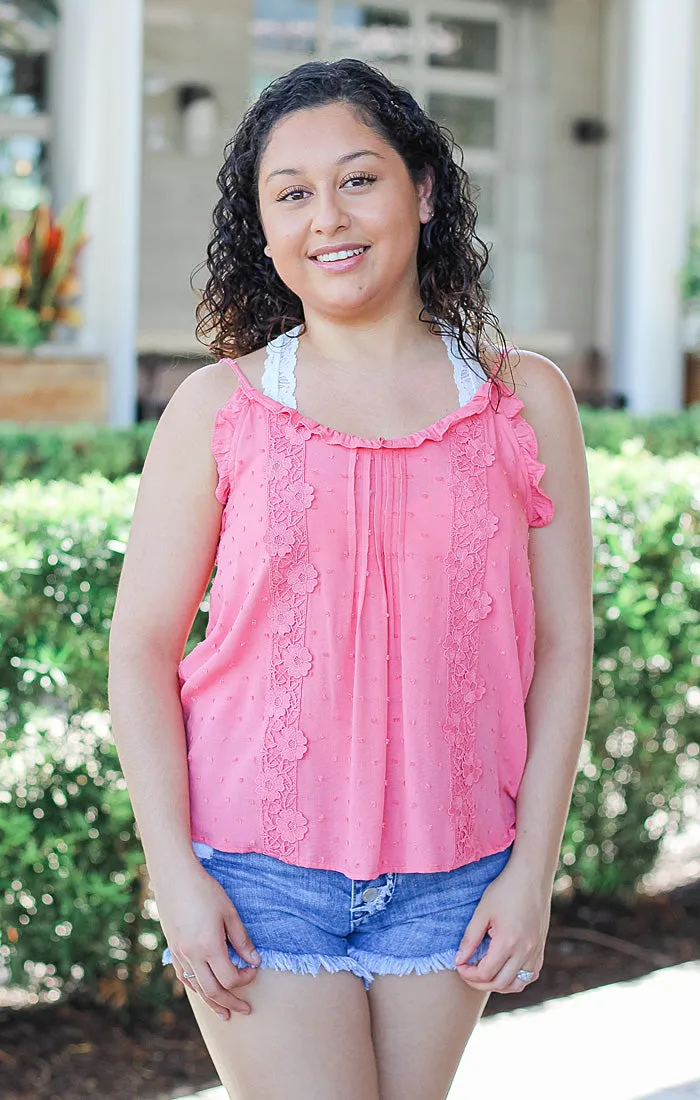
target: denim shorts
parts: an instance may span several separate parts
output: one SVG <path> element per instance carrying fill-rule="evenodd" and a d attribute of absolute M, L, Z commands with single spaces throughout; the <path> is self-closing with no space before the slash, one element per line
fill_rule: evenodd
<path fill-rule="evenodd" d="M 455 969 L 454 958 L 466 928 L 486 887 L 499 875 L 509 859 L 513 846 L 452 870 L 430 873 L 386 873 L 369 880 L 349 878 L 339 871 L 291 865 L 263 853 L 227 853 L 200 842 L 193 842 L 193 848 L 205 870 L 221 885 L 233 903 L 261 959 L 261 967 L 315 974 L 322 967 L 331 972 L 347 970 L 362 978 L 366 990 L 376 974 L 403 974 Z M 491 938 L 487 932 L 468 962 L 475 963 L 487 953 Z M 227 941 L 229 957 L 236 967 L 250 966 Z M 163 965 L 173 961 L 168 947 L 162 954 Z"/>

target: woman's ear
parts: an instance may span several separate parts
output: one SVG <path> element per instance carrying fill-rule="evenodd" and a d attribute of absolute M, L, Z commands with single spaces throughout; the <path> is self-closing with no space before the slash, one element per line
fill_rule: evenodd
<path fill-rule="evenodd" d="M 435 174 L 432 166 L 427 165 L 425 169 L 424 178 L 416 187 L 419 203 L 419 217 L 421 222 L 426 223 L 430 220 L 434 212 L 434 198 Z"/>

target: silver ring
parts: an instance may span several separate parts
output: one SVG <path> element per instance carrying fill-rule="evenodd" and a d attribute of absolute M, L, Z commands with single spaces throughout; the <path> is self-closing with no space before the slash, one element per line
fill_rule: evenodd
<path fill-rule="evenodd" d="M 530 982 L 534 975 L 535 972 L 524 969 L 520 969 L 517 973 L 517 978 L 525 982 Z"/>
<path fill-rule="evenodd" d="M 183 972 L 183 978 L 187 978 L 189 979 L 195 977 L 195 973 L 194 972 L 190 973 Z"/>

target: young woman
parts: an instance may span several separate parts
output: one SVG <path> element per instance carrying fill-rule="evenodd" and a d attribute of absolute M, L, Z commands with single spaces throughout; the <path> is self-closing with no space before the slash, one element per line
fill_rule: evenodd
<path fill-rule="evenodd" d="M 575 400 L 563 372 L 545 357 L 507 347 L 480 282 L 489 253 L 478 237 L 468 176 L 454 161 L 452 141 L 405 90 L 359 60 L 306 63 L 271 83 L 247 112 L 226 152 L 208 257 L 209 279 L 197 317 L 216 360 L 181 384 L 159 420 L 144 467 L 110 634 L 110 702 L 114 728 L 168 948 L 220 1077 L 234 1100 L 431 1100 L 445 1097 L 470 1034 L 491 992 L 518 993 L 539 976 L 549 921 L 551 892 L 588 709 L 592 658 L 592 546 L 584 447 Z M 206 637 L 183 659 L 185 643 L 215 564 Z"/>

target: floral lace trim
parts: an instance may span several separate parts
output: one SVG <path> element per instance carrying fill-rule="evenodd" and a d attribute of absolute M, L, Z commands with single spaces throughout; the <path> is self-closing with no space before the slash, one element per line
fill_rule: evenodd
<path fill-rule="evenodd" d="M 279 385 L 279 349 L 281 345 L 280 336 L 274 340 L 268 342 L 266 349 L 266 355 L 261 382 L 261 389 L 264 394 L 278 401 Z"/>
<path fill-rule="evenodd" d="M 261 383 L 262 393 L 291 408 L 296 409 L 296 382 L 295 367 L 298 342 L 296 338 L 302 327 L 298 325 L 286 333 L 282 333 L 268 343 L 265 363 Z"/>
<path fill-rule="evenodd" d="M 297 336 L 302 326 L 298 325 L 280 338 L 282 342 L 279 353 L 278 374 L 278 400 L 283 404 L 295 409 L 297 408 L 296 397 L 296 375 L 295 371 L 298 346 Z"/>
<path fill-rule="evenodd" d="M 312 654 L 304 644 L 308 595 L 318 586 L 318 572 L 308 559 L 308 540 L 305 511 L 314 500 L 314 490 L 304 479 L 305 444 L 311 433 L 303 426 L 291 424 L 288 414 L 268 416 L 268 524 L 265 539 L 269 560 L 270 605 L 268 613 L 272 639 L 271 673 L 266 702 L 266 725 L 260 770 L 256 782 L 256 791 L 261 801 L 263 852 L 284 860 L 298 860 L 298 843 L 308 832 L 308 819 L 297 807 L 297 763 L 307 753 L 308 741 L 300 727 L 302 681 L 312 668 Z"/>
<path fill-rule="evenodd" d="M 455 384 L 458 391 L 460 407 L 466 406 L 474 397 L 486 378 L 482 367 L 475 355 L 471 354 L 471 365 L 464 357 L 464 353 L 458 342 L 454 330 L 440 333 L 447 350 L 448 356 L 452 364 Z M 471 368 L 476 367 L 478 374 Z"/>
<path fill-rule="evenodd" d="M 448 661 L 447 718 L 443 725 L 443 731 L 450 748 L 451 776 L 451 797 L 449 812 L 454 828 L 456 866 L 475 859 L 475 811 L 473 788 L 482 776 L 482 764 L 476 753 L 475 708 L 487 688 L 478 668 L 480 622 L 491 611 L 492 599 L 484 589 L 488 541 L 498 529 L 498 516 L 488 508 L 486 469 L 495 461 L 495 449 L 486 441 L 485 420 L 480 417 L 472 417 L 457 424 L 451 435 L 451 476 L 454 510 L 450 551 L 444 560 L 449 579 L 449 600 L 448 623 L 443 649 Z"/>

